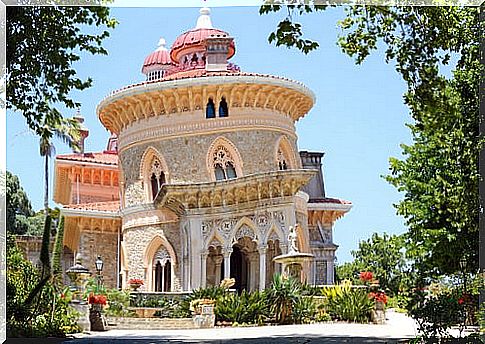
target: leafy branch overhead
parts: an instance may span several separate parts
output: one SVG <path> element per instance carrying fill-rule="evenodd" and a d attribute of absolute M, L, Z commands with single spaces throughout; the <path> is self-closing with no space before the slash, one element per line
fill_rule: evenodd
<path fill-rule="evenodd" d="M 360 64 L 374 51 L 383 48 L 386 63 L 395 63 L 396 70 L 407 84 L 404 102 L 409 108 L 413 122 L 410 126 L 414 141 L 412 145 L 402 145 L 404 159 L 390 158 L 390 174 L 384 178 L 403 193 L 403 198 L 396 206 L 397 214 L 404 217 L 408 230 L 405 235 L 407 253 L 423 277 L 433 277 L 460 272 L 459 261 L 461 256 L 455 252 L 463 252 L 467 261 L 466 272 L 478 271 L 478 225 L 479 203 L 478 185 L 480 178 L 478 167 L 478 156 L 485 142 L 479 133 L 479 81 L 482 77 L 483 67 L 480 62 L 480 8 L 461 6 L 410 6 L 392 7 L 356 5 L 343 7 L 344 18 L 337 23 L 341 31 L 337 42 L 342 51 Z M 303 27 L 294 20 L 295 15 L 305 15 L 321 9 L 326 10 L 326 6 L 302 5 L 283 6 L 279 4 L 260 7 L 260 15 L 286 11 L 286 17 L 268 38 L 278 46 L 295 47 L 305 53 L 318 47 L 318 43 L 307 45 L 303 39 Z M 451 61 L 455 61 L 451 77 L 445 76 L 441 72 Z"/>
<path fill-rule="evenodd" d="M 82 79 L 77 76 L 72 64 L 80 60 L 82 52 L 106 55 L 107 51 L 102 47 L 102 43 L 109 35 L 108 29 L 114 28 L 117 22 L 109 16 L 109 8 L 98 6 L 87 7 L 67 6 L 22 7 L 18 6 L 8 6 L 7 11 L 7 75 L 7 107 L 22 114 L 25 118 L 29 127 L 38 134 L 42 134 L 41 123 L 58 123 L 62 116 L 55 106 L 62 105 L 68 108 L 80 107 L 80 104 L 71 98 L 70 92 L 74 90 L 83 90 L 91 86 L 93 81 L 91 78 Z M 105 27 L 99 34 L 92 30 L 86 30 L 86 26 L 99 27 Z"/>

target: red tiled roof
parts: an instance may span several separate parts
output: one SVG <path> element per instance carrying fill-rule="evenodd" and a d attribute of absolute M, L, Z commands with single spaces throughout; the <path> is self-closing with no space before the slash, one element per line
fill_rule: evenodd
<path fill-rule="evenodd" d="M 117 201 L 99 202 L 92 203 L 76 204 L 69 204 L 64 206 L 65 209 L 84 210 L 100 211 L 111 212 L 117 212 L 120 208 L 120 202 L 118 199 Z"/>
<path fill-rule="evenodd" d="M 143 64 L 143 70 L 147 67 L 149 67 L 155 65 L 170 65 L 172 64 L 169 53 L 167 50 L 156 50 L 146 57 Z"/>
<path fill-rule="evenodd" d="M 174 62 L 178 63 L 178 53 L 183 49 L 189 47 L 198 45 L 202 45 L 205 39 L 209 37 L 229 37 L 229 34 L 226 32 L 218 29 L 212 28 L 198 28 L 186 32 L 182 34 L 176 39 L 171 48 L 170 56 Z M 232 57 L 235 53 L 235 46 L 233 41 L 229 48 L 228 59 Z"/>
<path fill-rule="evenodd" d="M 345 204 L 352 204 L 352 202 L 345 200 L 338 199 L 325 197 L 326 198 L 311 199 L 310 198 L 309 203 L 328 203 Z"/>
<path fill-rule="evenodd" d="M 56 160 L 65 160 L 85 162 L 96 163 L 118 166 L 118 156 L 117 152 L 109 151 L 102 151 L 104 152 L 84 153 L 79 153 L 59 155 L 56 156 Z"/>

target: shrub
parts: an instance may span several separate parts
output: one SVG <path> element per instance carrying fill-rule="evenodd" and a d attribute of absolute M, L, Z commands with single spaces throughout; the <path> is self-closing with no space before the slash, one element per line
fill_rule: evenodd
<path fill-rule="evenodd" d="M 69 333 L 79 332 L 80 330 L 76 323 L 77 318 L 79 314 L 72 308 L 69 305 L 71 294 L 68 288 L 59 291 L 49 282 L 43 287 L 41 292 L 31 307 L 25 305 L 25 301 L 27 297 L 40 280 L 40 276 L 39 272 L 32 264 L 32 263 L 24 258 L 20 250 L 13 244 L 8 247 L 7 258 L 6 308 L 7 318 L 6 328 L 8 337 L 37 337 L 54 336 L 63 337 Z"/>
<path fill-rule="evenodd" d="M 134 316 L 133 312 L 129 311 L 128 309 L 130 305 L 130 295 L 129 291 L 121 291 L 117 289 L 108 289 L 107 292 L 108 306 L 105 310 L 106 314 L 109 316 L 125 317 Z"/>
<path fill-rule="evenodd" d="M 461 294 L 458 290 L 447 290 L 435 295 L 432 295 L 422 290 L 416 290 L 408 304 L 408 313 L 418 322 L 418 329 L 425 339 L 444 337 L 448 337 L 448 329 L 457 324 L 463 324 L 465 317 L 465 305 L 459 302 Z"/>
<path fill-rule="evenodd" d="M 301 296 L 295 304 L 293 308 L 292 317 L 293 322 L 297 324 L 306 324 L 316 320 L 317 314 L 318 316 L 317 306 L 312 296 Z M 320 319 L 324 316 L 322 315 Z"/>
<path fill-rule="evenodd" d="M 323 295 L 327 298 L 325 305 L 328 313 L 334 318 L 340 320 L 365 323 L 369 321 L 371 312 L 374 307 L 374 301 L 369 298 L 366 288 L 352 288 L 350 283 L 345 283 L 345 284 L 328 287 L 324 287 L 322 290 Z"/>
<path fill-rule="evenodd" d="M 263 292 L 255 291 L 250 293 L 244 290 L 243 290 L 240 295 L 233 293 L 227 293 L 217 298 L 216 303 L 215 312 L 217 320 L 222 321 L 229 321 L 238 324 L 256 324 L 261 325 L 268 317 L 268 305 L 265 293 Z"/>
<path fill-rule="evenodd" d="M 301 283 L 290 277 L 286 277 L 276 274 L 273 278 L 271 286 L 267 291 L 268 301 L 270 305 L 271 312 L 275 317 L 276 322 L 283 324 L 290 322 L 293 310 L 301 295 Z"/>

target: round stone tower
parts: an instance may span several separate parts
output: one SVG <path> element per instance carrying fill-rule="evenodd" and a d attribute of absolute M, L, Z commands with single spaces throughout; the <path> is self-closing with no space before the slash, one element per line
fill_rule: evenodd
<path fill-rule="evenodd" d="M 145 59 L 142 70 L 146 77 L 146 81 L 114 91 L 97 106 L 97 114 L 104 126 L 118 137 L 118 150 L 121 174 L 122 230 L 121 261 L 124 286 L 131 277 L 145 280 L 144 289 L 150 291 L 166 291 L 187 290 L 218 283 L 225 277 L 235 277 L 236 288 L 252 290 L 264 288 L 279 268 L 272 260 L 274 256 L 286 252 L 288 227 L 299 223 L 298 244 L 301 252 L 309 252 L 306 203 L 309 197 L 299 190 L 315 175 L 315 171 L 301 168 L 294 123 L 311 109 L 315 98 L 313 93 L 301 83 L 281 77 L 245 72 L 229 61 L 236 53 L 235 41 L 229 34 L 212 26 L 209 8 L 202 8 L 195 27 L 179 36 L 168 51 L 162 38 L 159 43 L 159 48 Z M 309 274 L 308 267 L 303 272 L 302 279 Z"/>

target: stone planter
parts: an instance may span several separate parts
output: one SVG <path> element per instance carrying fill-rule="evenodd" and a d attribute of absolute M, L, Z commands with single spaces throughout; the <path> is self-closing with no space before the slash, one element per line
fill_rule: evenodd
<path fill-rule="evenodd" d="M 385 306 L 384 302 L 380 301 L 377 301 L 374 309 L 371 313 L 371 319 L 373 323 L 378 324 L 384 324 L 386 319 L 385 316 Z"/>
<path fill-rule="evenodd" d="M 130 288 L 131 288 L 133 292 L 137 292 L 139 288 L 140 288 L 142 284 L 130 284 Z"/>
<path fill-rule="evenodd" d="M 199 300 L 194 300 L 193 313 L 192 319 L 195 327 L 198 328 L 213 328 L 215 325 L 215 316 L 214 312 L 215 302 L 214 300 L 204 299 Z"/>
<path fill-rule="evenodd" d="M 90 330 L 93 331 L 105 331 L 108 329 L 108 325 L 106 320 L 102 313 L 103 306 L 100 304 L 91 304 L 90 307 L 89 312 Z"/>

